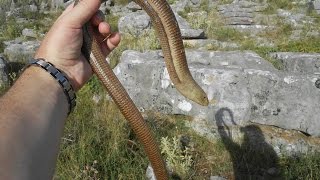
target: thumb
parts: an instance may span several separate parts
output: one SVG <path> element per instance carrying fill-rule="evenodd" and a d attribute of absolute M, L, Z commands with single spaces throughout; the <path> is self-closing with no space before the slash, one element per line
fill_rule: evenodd
<path fill-rule="evenodd" d="M 85 23 L 89 21 L 92 16 L 97 12 L 100 6 L 102 1 L 100 0 L 78 0 L 78 2 L 75 6 L 66 17 L 65 21 L 66 20 L 69 23 L 75 26 L 77 27 L 75 28 L 81 28 Z"/>

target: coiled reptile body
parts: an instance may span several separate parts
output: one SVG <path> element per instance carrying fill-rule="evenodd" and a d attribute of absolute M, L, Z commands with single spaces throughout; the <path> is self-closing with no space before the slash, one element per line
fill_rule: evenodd
<path fill-rule="evenodd" d="M 94 36 L 92 27 L 88 23 L 82 27 L 84 36 L 83 49 L 85 55 L 89 61 L 93 70 L 101 81 L 114 101 L 118 106 L 120 110 L 141 142 L 154 170 L 155 175 L 158 180 L 168 179 L 168 175 L 165 164 L 163 160 L 159 149 L 154 139 L 152 134 L 143 118 L 141 114 L 114 73 L 105 59 L 106 58 L 101 51 L 96 37 Z M 208 99 L 206 94 L 195 81 L 192 77 L 188 68 L 184 49 L 178 24 L 172 11 L 168 3 L 164 0 L 133 0 L 146 11 L 151 18 L 154 25 L 159 36 L 160 42 L 164 55 L 167 68 L 171 79 L 178 91 L 186 97 L 201 105 L 208 105 Z M 79 1 L 80 0 L 75 0 L 75 6 Z"/>

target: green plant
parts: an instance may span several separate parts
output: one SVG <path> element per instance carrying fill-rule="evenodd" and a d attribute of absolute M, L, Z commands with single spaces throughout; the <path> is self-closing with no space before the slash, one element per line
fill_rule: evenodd
<path fill-rule="evenodd" d="M 269 14 L 275 13 L 277 9 L 287 9 L 289 10 L 293 8 L 294 6 L 292 2 L 293 1 L 287 0 L 267 0 L 268 7 L 264 10 L 264 13 Z"/>
<path fill-rule="evenodd" d="M 209 6 L 209 2 L 211 1 L 207 0 L 201 0 L 200 7 L 201 10 L 208 12 L 210 11 Z"/>
<path fill-rule="evenodd" d="M 8 87 L 5 85 L 0 85 L 0 97 L 5 93 Z"/>
<path fill-rule="evenodd" d="M 6 27 L 3 33 L 3 36 L 7 38 L 8 39 L 13 39 L 17 37 L 21 36 L 22 31 L 23 27 L 15 22 L 14 18 L 9 18 L 5 24 L 5 28 Z"/>
<path fill-rule="evenodd" d="M 232 0 L 220 0 L 219 3 L 220 4 L 230 4 L 234 1 Z"/>
<path fill-rule="evenodd" d="M 319 179 L 320 177 L 320 153 L 318 152 L 316 153 L 312 153 L 295 157 L 288 157 L 282 158 L 281 164 L 282 170 L 283 171 L 286 178 L 287 179 L 295 179 L 299 180 L 310 179 Z"/>
<path fill-rule="evenodd" d="M 168 0 L 166 1 L 170 4 L 174 4 L 177 0 Z"/>
<path fill-rule="evenodd" d="M 119 16 L 115 16 L 111 14 L 110 15 L 106 15 L 105 20 L 106 18 L 106 22 L 108 22 L 110 26 L 112 31 L 114 32 L 118 31 L 118 22 L 120 18 Z"/>
<path fill-rule="evenodd" d="M 139 37 L 135 37 L 128 34 L 123 34 L 122 37 L 121 41 L 117 48 L 109 55 L 110 63 L 110 65 L 113 69 L 119 62 L 120 57 L 122 53 L 122 52 L 128 49 L 136 50 L 139 51 L 154 50 L 159 49 L 161 48 L 160 43 L 155 32 L 155 31 L 152 30 L 148 32 L 143 34 Z"/>
<path fill-rule="evenodd" d="M 131 2 L 133 0 L 116 0 L 113 2 L 117 5 L 125 5 Z"/>
<path fill-rule="evenodd" d="M 0 53 L 4 51 L 5 47 L 4 44 L 2 40 L 2 38 L 0 38 Z"/>
<path fill-rule="evenodd" d="M 148 163 L 140 145 L 137 143 L 128 144 L 128 143 L 137 141 L 131 131 L 123 117 L 114 103 L 105 98 L 105 91 L 98 94 L 103 98 L 98 102 L 94 102 L 92 98 L 95 92 L 92 92 L 92 83 L 87 85 L 78 92 L 77 107 L 68 119 L 65 129 L 61 144 L 61 149 L 58 160 L 57 167 L 57 171 L 55 175 L 55 179 L 129 179 L 131 178 L 144 179 L 144 171 Z"/>
<path fill-rule="evenodd" d="M 191 175 L 189 173 L 192 166 L 192 162 L 193 162 L 190 148 L 186 147 L 183 147 L 180 141 L 177 137 L 173 137 L 171 140 L 167 137 L 162 137 L 161 140 L 161 153 L 165 155 L 167 164 L 168 164 L 168 167 L 172 169 L 172 171 L 178 175 L 183 179 L 184 179 Z"/>
<path fill-rule="evenodd" d="M 10 6 L 11 0 L 0 0 L 0 6 L 2 11 L 5 12 L 8 10 L 9 10 Z"/>
<path fill-rule="evenodd" d="M 243 34 L 235 29 L 226 27 L 220 27 L 222 28 L 217 28 L 213 33 L 213 35 L 217 40 L 222 41 L 242 41 L 242 40 L 244 36 Z"/>

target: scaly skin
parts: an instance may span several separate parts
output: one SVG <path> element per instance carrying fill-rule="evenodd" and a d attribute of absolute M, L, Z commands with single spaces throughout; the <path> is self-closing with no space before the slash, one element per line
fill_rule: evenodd
<path fill-rule="evenodd" d="M 143 0 L 134 0 L 137 4 L 141 6 L 148 14 L 151 18 L 159 37 L 166 64 L 170 78 L 178 91 L 187 98 L 201 105 L 206 106 L 210 103 L 209 102 L 206 94 L 200 86 L 196 82 L 193 78 L 189 70 L 186 58 L 182 40 L 180 30 L 178 24 L 172 11 L 168 3 L 164 0 L 147 0 L 147 3 Z"/>
<path fill-rule="evenodd" d="M 83 28 L 84 39 L 83 52 L 90 63 L 94 72 L 95 72 L 106 88 L 109 94 L 118 106 L 120 110 L 127 120 L 141 142 L 154 170 L 155 175 L 158 180 L 168 179 L 168 174 L 159 149 L 155 141 L 151 132 L 139 111 L 136 107 L 105 59 L 105 57 L 101 51 L 96 37 L 94 36 L 92 27 L 87 23 Z M 180 93 L 201 105 L 208 105 L 208 99 L 205 93 L 195 81 L 192 77 L 188 67 L 182 42 L 180 31 L 177 22 L 171 9 L 167 2 L 164 0 L 149 0 L 146 2 L 143 0 L 135 0 L 149 15 L 151 17 L 159 36 L 161 45 L 165 58 L 166 65 L 171 79 Z M 75 0 L 75 6 L 79 1 L 80 0 Z"/>

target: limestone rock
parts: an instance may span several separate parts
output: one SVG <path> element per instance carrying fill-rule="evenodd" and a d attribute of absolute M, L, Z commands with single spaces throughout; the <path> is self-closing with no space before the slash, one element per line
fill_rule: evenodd
<path fill-rule="evenodd" d="M 106 13 L 108 9 L 108 4 L 107 6 L 106 2 L 105 2 L 101 3 L 101 4 L 99 8 L 100 11 L 103 12 L 104 15 Z"/>
<path fill-rule="evenodd" d="M 140 36 L 140 35 L 149 30 L 150 30 L 151 26 L 151 22 L 150 18 L 146 13 L 142 12 L 134 12 L 122 17 L 121 17 L 118 23 L 119 31 L 120 33 L 124 33 L 130 34 L 136 37 Z"/>
<path fill-rule="evenodd" d="M 314 8 L 319 15 L 320 13 L 320 1 L 318 0 L 314 0 L 316 1 L 313 1 Z"/>
<path fill-rule="evenodd" d="M 218 6 L 218 10 L 223 17 L 227 20 L 227 25 L 250 25 L 254 24 L 254 23 L 253 19 L 254 15 L 253 13 L 262 11 L 263 10 L 267 7 L 266 4 L 262 4 L 248 1 L 235 1 L 235 2 L 231 4 L 221 5 Z"/>
<path fill-rule="evenodd" d="M 37 36 L 36 32 L 33 31 L 35 30 L 26 28 L 22 30 L 22 35 L 25 37 L 37 38 Z"/>
<path fill-rule="evenodd" d="M 189 0 L 178 0 L 180 1 L 176 1 L 172 6 L 171 4 L 171 9 L 172 7 L 173 11 L 178 13 L 179 12 L 185 11 L 183 10 L 187 7 L 188 1 Z"/>
<path fill-rule="evenodd" d="M 136 37 L 140 36 L 140 35 L 149 30 L 150 30 L 151 26 L 151 21 L 150 17 L 144 12 L 138 11 L 136 12 L 130 13 L 123 17 L 119 19 L 118 25 L 120 33 L 125 33 L 130 34 Z M 180 30 L 181 30 L 182 38 L 189 39 L 200 39 L 205 37 L 204 32 L 203 30 L 199 29 L 192 29 L 187 21 L 183 18 L 177 14 L 175 14 Z"/>
<path fill-rule="evenodd" d="M 201 4 L 201 0 L 177 0 L 179 1 L 175 1 L 175 3 L 171 5 L 171 7 L 173 10 L 173 11 L 177 13 L 180 12 L 184 11 L 187 8 L 199 8 Z M 210 8 L 217 4 L 217 1 L 215 0 L 211 0 L 209 1 L 208 2 L 208 7 Z"/>
<path fill-rule="evenodd" d="M 200 29 L 180 29 L 182 38 L 185 39 L 204 39 L 205 37 L 204 31 Z"/>
<path fill-rule="evenodd" d="M 175 12 L 175 16 L 177 20 L 179 27 L 181 31 L 182 38 L 187 39 L 201 39 L 205 38 L 205 35 L 203 30 L 201 29 L 195 29 L 191 28 L 189 24 L 186 20 L 176 13 Z"/>
<path fill-rule="evenodd" d="M 124 6 L 119 5 L 115 5 L 111 7 L 110 8 L 110 13 L 116 16 L 120 16 L 121 17 L 126 16 L 131 13 L 132 13 L 132 10 L 129 9 Z"/>
<path fill-rule="evenodd" d="M 135 12 L 139 10 L 143 10 L 142 9 L 139 5 L 132 1 L 133 2 L 131 2 L 128 4 L 126 6 L 127 9 L 133 12 Z"/>
<path fill-rule="evenodd" d="M 316 74 L 320 75 L 320 53 L 304 53 L 284 52 L 278 52 L 274 53 L 270 53 L 269 56 L 280 61 L 283 65 L 283 70 L 287 72 L 293 73 L 312 74 Z"/>
<path fill-rule="evenodd" d="M 75 1 L 73 0 L 51 0 L 51 10 L 55 10 L 62 7 L 63 8 L 65 8 L 69 5 Z"/>
<path fill-rule="evenodd" d="M 49 7 L 48 3 L 47 3 L 43 1 L 42 1 L 40 5 L 40 10 L 39 8 L 40 12 L 44 12 L 47 11 Z"/>
<path fill-rule="evenodd" d="M 235 49 L 239 48 L 239 45 L 235 44 L 237 43 L 227 42 L 222 42 L 217 40 L 211 39 L 189 39 L 187 40 L 183 40 L 184 45 L 188 47 L 190 47 L 194 49 L 204 50 L 221 49 Z"/>
<path fill-rule="evenodd" d="M 201 0 L 190 0 L 189 2 L 189 6 L 192 7 L 197 8 L 195 7 L 200 7 L 201 3 Z"/>
<path fill-rule="evenodd" d="M 7 12 L 6 13 L 6 19 L 13 18 L 20 18 L 22 10 L 22 8 L 16 8 L 11 10 Z"/>
<path fill-rule="evenodd" d="M 273 16 L 274 15 L 266 15 L 261 12 L 266 9 L 268 5 L 265 1 L 261 2 L 262 1 L 255 1 L 237 0 L 230 4 L 219 5 L 217 6 L 219 14 L 220 14 L 222 19 L 224 19 L 226 27 L 235 29 L 241 32 L 249 33 L 253 37 L 257 37 L 257 34 L 267 32 L 265 31 L 274 30 L 277 22 Z"/>
<path fill-rule="evenodd" d="M 314 20 L 310 17 L 306 16 L 306 14 L 304 13 L 296 13 L 289 11 L 281 9 L 278 9 L 277 12 L 278 16 L 284 18 L 284 22 L 291 25 L 296 28 L 302 28 L 304 24 L 312 24 Z"/>
<path fill-rule="evenodd" d="M 317 129 L 320 125 L 318 118 L 320 114 L 314 111 L 319 108 L 318 100 L 320 91 L 315 85 L 315 83 L 318 77 L 314 75 L 298 75 L 282 73 L 268 73 L 257 70 L 246 71 L 252 75 L 248 79 L 248 88 L 251 95 L 251 121 L 261 124 L 272 125 L 288 129 L 292 129 L 299 130 L 314 136 L 320 136 L 320 134 Z"/>
<path fill-rule="evenodd" d="M 218 176 L 210 176 L 210 180 L 226 180 L 224 177 Z"/>
<path fill-rule="evenodd" d="M 4 50 L 4 54 L 8 57 L 8 61 L 13 62 L 22 62 L 26 63 L 30 58 L 32 58 L 35 52 L 38 48 L 40 46 L 40 42 L 38 41 L 32 41 L 20 42 L 16 43 L 15 41 L 11 42 L 6 42 L 7 46 Z"/>
<path fill-rule="evenodd" d="M 146 171 L 146 178 L 149 180 L 156 180 L 156 179 L 152 166 L 149 164 Z"/>
<path fill-rule="evenodd" d="M 320 112 L 314 110 L 320 108 L 320 91 L 314 84 L 318 78 L 316 75 L 296 75 L 278 71 L 269 63 L 256 54 L 250 51 L 246 51 L 242 52 L 238 51 L 225 52 L 203 51 L 187 51 L 187 56 L 191 73 L 199 84 L 204 89 L 208 96 L 210 103 L 208 107 L 203 107 L 192 102 L 180 95 L 174 87 L 170 80 L 169 76 L 164 64 L 162 55 L 160 51 L 154 51 L 143 53 L 132 51 L 125 51 L 121 58 L 121 62 L 115 69 L 116 74 L 127 89 L 134 101 L 140 109 L 155 110 L 165 113 L 190 115 L 196 119 L 203 119 L 210 124 L 215 121 L 215 114 L 222 108 L 228 108 L 232 112 L 235 124 L 242 125 L 252 122 L 269 125 L 277 126 L 282 128 L 299 130 L 314 136 L 320 136 L 319 127 L 320 129 Z"/>
<path fill-rule="evenodd" d="M 11 0 L 10 9 L 11 12 L 13 10 L 16 9 L 16 5 L 14 0 Z"/>
<path fill-rule="evenodd" d="M 28 10 L 31 12 L 37 12 L 38 11 L 38 7 L 34 4 L 32 4 L 28 6 Z"/>
<path fill-rule="evenodd" d="M 62 0 L 52 0 L 51 2 L 51 6 L 50 6 L 52 10 L 56 9 L 60 7 L 63 7 L 64 3 L 64 1 Z"/>

